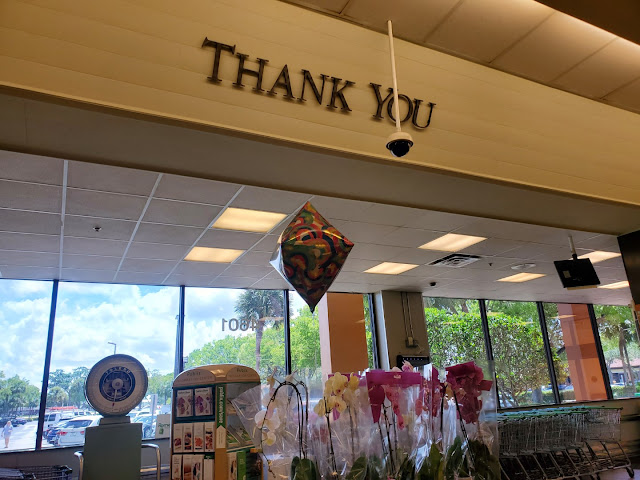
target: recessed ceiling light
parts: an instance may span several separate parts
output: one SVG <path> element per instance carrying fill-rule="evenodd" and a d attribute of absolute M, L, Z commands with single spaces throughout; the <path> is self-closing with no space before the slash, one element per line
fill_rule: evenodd
<path fill-rule="evenodd" d="M 598 288 L 611 289 L 618 289 L 622 288 L 629 287 L 629 282 L 627 281 L 619 281 L 621 282 L 610 283 L 612 284 L 602 285 L 598 286 Z"/>
<path fill-rule="evenodd" d="M 603 251 L 594 251 L 587 254 L 582 255 L 577 258 L 582 259 L 589 258 L 593 264 L 613 258 L 621 256 L 621 254 L 619 253 Z"/>
<path fill-rule="evenodd" d="M 278 213 L 254 210 L 236 208 L 228 207 L 220 216 L 212 226 L 212 228 L 242 231 L 265 233 L 269 231 L 276 225 L 284 219 L 287 215 L 283 213 Z"/>
<path fill-rule="evenodd" d="M 410 264 L 387 262 L 382 263 L 364 271 L 364 273 L 386 274 L 391 275 L 397 275 L 417 267 L 418 265 L 414 264 Z"/>
<path fill-rule="evenodd" d="M 231 263 L 242 254 L 246 251 L 244 250 L 227 249 L 203 247 L 193 247 L 184 260 L 191 261 L 221 263 Z"/>
<path fill-rule="evenodd" d="M 502 278 L 496 281 L 518 283 L 524 282 L 539 278 L 545 276 L 544 274 L 526 273 L 520 273 L 518 274 Z"/>
<path fill-rule="evenodd" d="M 487 239 L 485 237 L 481 237 L 464 235 L 454 234 L 450 233 L 438 238 L 419 247 L 422 249 L 444 251 L 455 252 L 471 246 Z"/>

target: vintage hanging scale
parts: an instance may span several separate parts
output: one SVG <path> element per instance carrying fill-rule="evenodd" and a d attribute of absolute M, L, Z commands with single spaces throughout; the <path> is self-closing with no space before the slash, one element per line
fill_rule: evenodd
<path fill-rule="evenodd" d="M 86 399 L 97 412 L 103 415 L 98 426 L 86 428 L 85 442 L 83 454 L 84 459 L 83 480 L 104 480 L 116 478 L 120 480 L 136 480 L 140 478 L 142 431 L 142 425 L 138 423 L 132 424 L 127 414 L 142 401 L 147 392 L 148 380 L 144 366 L 136 359 L 128 355 L 116 354 L 103 359 L 93 366 L 86 379 L 85 390 Z"/>

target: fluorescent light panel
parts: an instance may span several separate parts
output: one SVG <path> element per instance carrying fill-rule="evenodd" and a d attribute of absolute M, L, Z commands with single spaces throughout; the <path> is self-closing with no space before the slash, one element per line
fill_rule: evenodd
<path fill-rule="evenodd" d="M 287 214 L 228 207 L 216 221 L 212 226 L 212 228 L 242 231 L 265 233 L 269 231 L 286 217 Z"/>
<path fill-rule="evenodd" d="M 618 289 L 622 288 L 629 287 L 629 282 L 627 281 L 619 281 L 621 282 L 617 282 L 605 285 L 601 285 L 597 288 L 612 289 Z"/>
<path fill-rule="evenodd" d="M 593 264 L 613 258 L 621 256 L 621 254 L 619 253 L 603 251 L 594 251 L 587 254 L 582 255 L 577 258 L 582 259 L 586 259 L 586 258 L 590 259 Z"/>
<path fill-rule="evenodd" d="M 518 274 L 502 278 L 496 281 L 505 282 L 520 283 L 528 281 L 539 278 L 545 276 L 545 274 L 525 273 L 520 273 Z"/>
<path fill-rule="evenodd" d="M 415 264 L 409 264 L 388 262 L 384 262 L 369 269 L 364 271 L 364 273 L 371 273 L 380 274 L 395 275 L 403 273 L 419 266 Z"/>
<path fill-rule="evenodd" d="M 422 249 L 455 252 L 466 248 L 470 246 L 486 240 L 486 237 L 481 237 L 449 233 L 419 247 Z"/>
<path fill-rule="evenodd" d="M 231 263 L 242 254 L 246 251 L 244 250 L 227 249 L 203 247 L 193 247 L 185 258 L 186 261 L 208 262 L 217 263 Z"/>

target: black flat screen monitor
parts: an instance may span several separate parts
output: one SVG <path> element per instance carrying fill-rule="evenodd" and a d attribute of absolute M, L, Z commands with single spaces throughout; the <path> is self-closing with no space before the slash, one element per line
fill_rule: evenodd
<path fill-rule="evenodd" d="M 574 289 L 594 287 L 600 284 L 599 279 L 593 266 L 590 259 L 574 259 L 570 260 L 562 260 L 553 262 L 555 266 L 564 288 L 570 289 Z"/>

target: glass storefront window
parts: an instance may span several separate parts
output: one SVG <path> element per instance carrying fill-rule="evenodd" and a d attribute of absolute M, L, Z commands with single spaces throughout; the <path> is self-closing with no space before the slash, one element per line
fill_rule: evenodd
<path fill-rule="evenodd" d="M 65 445 L 64 428 L 55 433 L 46 432 L 47 428 L 62 420 L 95 413 L 86 402 L 84 395 L 84 381 L 89 371 L 99 360 L 116 352 L 133 356 L 145 366 L 149 375 L 149 386 L 147 396 L 131 414 L 143 423 L 143 434 L 147 439 L 155 436 L 153 423 L 145 415 L 155 416 L 157 412 L 166 413 L 170 411 L 170 390 L 175 360 L 176 316 L 179 309 L 179 289 L 174 287 L 161 287 L 126 285 L 70 283 L 60 282 L 59 287 L 45 420 L 45 438 L 42 446 Z M 152 394 L 157 394 L 157 411 L 151 413 Z M 73 440 L 75 444 L 83 443 L 83 438 Z"/>
<path fill-rule="evenodd" d="M 499 400 L 501 408 L 518 407 L 542 404 L 552 404 L 554 401 L 541 331 L 536 302 L 486 301 L 489 330 L 494 358 Z"/>
<path fill-rule="evenodd" d="M 373 307 L 370 294 L 364 294 L 363 297 L 364 308 L 365 318 L 365 328 L 367 344 L 368 360 L 368 365 L 369 369 L 376 369 L 375 360 L 373 338 L 373 329 L 375 328 L 373 324 L 374 320 L 373 313 L 372 315 Z"/>
<path fill-rule="evenodd" d="M 551 351 L 560 398 L 562 402 L 601 400 L 606 400 L 607 396 L 604 381 L 602 375 L 593 331 L 587 305 L 581 304 L 563 304 L 545 303 L 543 306 Z"/>
<path fill-rule="evenodd" d="M 470 361 L 475 361 L 480 364 L 486 363 L 486 353 L 478 300 L 443 298 L 424 297 L 426 324 L 431 360 L 439 368 L 444 368 L 448 366 Z"/>
<path fill-rule="evenodd" d="M 305 382 L 309 391 L 309 397 L 315 399 L 322 396 L 323 385 L 319 326 L 318 315 L 318 307 L 312 314 L 308 306 L 296 291 L 290 291 L 289 295 L 290 301 L 290 329 L 292 370 L 296 378 Z"/>
<path fill-rule="evenodd" d="M 245 365 L 257 370 L 263 380 L 275 371 L 277 375 L 283 376 L 285 363 L 284 340 L 284 296 L 281 290 L 247 290 L 212 288 L 187 288 L 185 294 L 185 331 L 184 335 L 185 369 L 209 364 L 232 363 Z"/>
<path fill-rule="evenodd" d="M 0 432 L 6 425 L 9 437 L 0 438 L 0 452 L 31 449 L 35 447 L 37 423 L 43 373 L 52 291 L 52 282 L 12 280 L 0 280 L 0 329 L 2 333 L 2 355 L 0 355 Z"/>
<path fill-rule="evenodd" d="M 636 392 L 640 392 L 640 348 L 635 320 L 630 306 L 617 306 L 593 305 L 599 334 L 612 392 L 614 398 L 624 398 L 636 396 Z"/>

